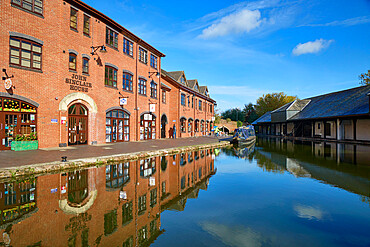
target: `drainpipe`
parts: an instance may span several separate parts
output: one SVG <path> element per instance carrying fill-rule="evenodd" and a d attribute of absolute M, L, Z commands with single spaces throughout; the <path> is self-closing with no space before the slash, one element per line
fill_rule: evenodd
<path fill-rule="evenodd" d="M 135 119 L 136 135 L 136 141 L 139 141 L 140 139 L 139 133 L 140 125 L 138 115 L 139 115 L 138 104 L 137 99 L 138 101 L 138 54 L 139 56 L 138 50 L 139 46 L 139 42 L 141 42 L 141 39 L 139 39 L 138 43 L 137 41 L 136 54 L 136 60 L 135 58 L 136 64 L 135 62 L 136 70 L 135 72 L 136 78 L 135 103 L 136 121 Z"/>

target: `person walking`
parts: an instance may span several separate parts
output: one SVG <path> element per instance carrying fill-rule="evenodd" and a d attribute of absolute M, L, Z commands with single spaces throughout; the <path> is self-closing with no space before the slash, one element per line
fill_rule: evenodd
<path fill-rule="evenodd" d="M 174 123 L 173 130 L 173 138 L 176 139 L 176 127 Z"/>

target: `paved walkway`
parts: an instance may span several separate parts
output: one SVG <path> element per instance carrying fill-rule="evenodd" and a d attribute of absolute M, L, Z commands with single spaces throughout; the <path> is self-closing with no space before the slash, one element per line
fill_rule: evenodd
<path fill-rule="evenodd" d="M 67 156 L 67 160 L 71 160 L 85 158 L 89 158 L 137 152 L 152 151 L 163 149 L 179 147 L 215 143 L 219 141 L 216 137 L 203 137 L 181 138 L 175 139 L 163 139 L 134 142 L 117 143 L 111 144 L 91 145 L 71 146 L 73 147 L 41 149 L 30 151 L 21 151 L 17 152 L 13 151 L 4 151 L 0 152 L 0 168 L 5 168 L 44 163 L 57 161 L 61 161 L 61 156 Z"/>

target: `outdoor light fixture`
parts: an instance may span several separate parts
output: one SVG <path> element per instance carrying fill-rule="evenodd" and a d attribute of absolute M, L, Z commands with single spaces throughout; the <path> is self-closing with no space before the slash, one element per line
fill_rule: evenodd
<path fill-rule="evenodd" d="M 158 78 L 159 76 L 160 75 L 158 71 L 152 72 L 149 71 L 149 78 L 151 78 L 151 76 L 155 74 Z"/>
<path fill-rule="evenodd" d="M 96 53 L 99 48 L 100 48 L 100 52 L 102 53 L 106 53 L 107 51 L 105 46 L 103 45 L 99 46 L 91 46 L 92 51 L 91 54 L 92 55 L 97 55 L 97 53 Z"/>
<path fill-rule="evenodd" d="M 62 157 L 62 162 L 67 162 L 67 156 L 62 156 L 61 159 Z"/>

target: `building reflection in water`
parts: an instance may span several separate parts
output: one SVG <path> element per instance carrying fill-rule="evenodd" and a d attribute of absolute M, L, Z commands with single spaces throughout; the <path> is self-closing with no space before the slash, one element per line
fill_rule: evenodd
<path fill-rule="evenodd" d="M 248 158 L 257 160 L 257 165 L 267 171 L 279 173 L 289 172 L 297 177 L 307 177 L 321 181 L 327 184 L 344 189 L 350 192 L 360 195 L 363 202 L 370 204 L 370 175 L 369 171 L 370 157 L 370 146 L 347 144 L 316 142 L 300 142 L 276 138 L 258 138 L 257 145 L 257 150 Z"/>
<path fill-rule="evenodd" d="M 0 193 L 1 226 L 3 237 L 2 243 L 14 246 L 148 246 L 165 230 L 161 228 L 161 213 L 165 210 L 184 210 L 187 198 L 197 198 L 200 189 L 206 190 L 211 176 L 215 174 L 214 161 L 214 150 L 199 150 L 199 151 L 152 158 L 131 162 L 118 163 L 60 174 L 52 174 L 18 182 L 8 182 L 0 183 Z"/>

